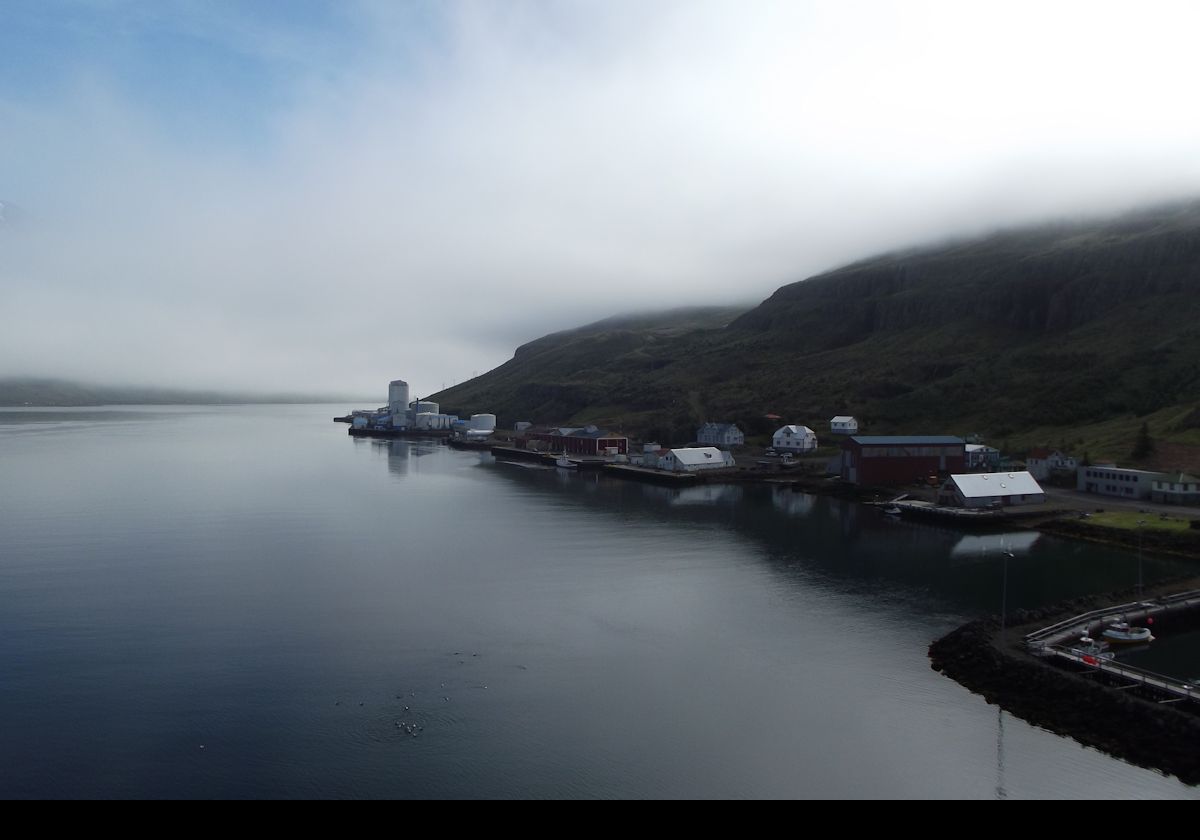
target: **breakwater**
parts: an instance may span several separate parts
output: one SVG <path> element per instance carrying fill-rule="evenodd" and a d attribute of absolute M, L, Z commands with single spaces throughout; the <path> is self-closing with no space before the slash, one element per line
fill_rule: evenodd
<path fill-rule="evenodd" d="M 934 642 L 929 649 L 931 667 L 1022 719 L 1140 766 L 1161 770 L 1191 785 L 1200 784 L 1200 710 L 1195 702 L 1164 700 L 1159 692 L 1143 691 L 1135 684 L 1093 668 L 1072 668 L 1032 654 L 1026 647 L 1023 633 L 1051 624 L 1056 620 L 1105 606 L 1095 597 L 1081 599 L 1050 609 L 1020 612 L 1013 617 L 1025 627 L 1011 627 L 1003 634 L 997 618 L 970 622 Z M 1175 614 L 1171 628 L 1178 632 L 1200 626 L 1200 608 Z"/>

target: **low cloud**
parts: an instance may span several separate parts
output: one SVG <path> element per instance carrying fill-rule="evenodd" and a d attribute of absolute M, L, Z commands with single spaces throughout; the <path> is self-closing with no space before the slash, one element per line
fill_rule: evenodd
<path fill-rule="evenodd" d="M 229 90 L 230 117 L 222 118 L 221 97 L 171 107 L 112 69 L 122 57 L 103 50 L 80 60 L 37 100 L 0 94 L 0 155 L 25 164 L 0 187 L 5 202 L 24 208 L 22 224 L 0 227 L 0 374 L 65 375 L 120 382 L 292 390 L 381 391 L 396 376 L 427 393 L 503 362 L 520 341 L 631 309 L 757 300 L 789 282 L 884 249 L 993 227 L 1192 195 L 1200 185 L 1200 118 L 1190 106 L 1192 12 L 1187 5 L 1012 4 L 987 12 L 952 5 L 686 3 L 352 5 L 335 37 L 238 21 L 238 7 L 123 22 L 139 31 L 180 30 L 215 55 L 236 54 L 267 68 L 250 91 Z"/>

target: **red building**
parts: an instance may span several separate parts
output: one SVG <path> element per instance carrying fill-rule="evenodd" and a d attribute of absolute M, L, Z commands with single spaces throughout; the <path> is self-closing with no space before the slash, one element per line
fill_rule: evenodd
<path fill-rule="evenodd" d="M 842 442 L 841 478 L 857 485 L 879 485 L 912 483 L 932 476 L 965 472 L 965 441 L 955 436 L 852 436 Z"/>
<path fill-rule="evenodd" d="M 619 454 L 628 454 L 628 439 L 598 430 L 594 427 L 574 429 L 557 429 L 547 432 L 529 432 L 528 439 L 546 442 L 547 451 L 586 456 L 604 456 L 611 447 Z"/>

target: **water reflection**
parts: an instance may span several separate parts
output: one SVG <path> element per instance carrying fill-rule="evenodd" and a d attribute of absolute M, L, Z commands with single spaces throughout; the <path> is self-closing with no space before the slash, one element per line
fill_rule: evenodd
<path fill-rule="evenodd" d="M 961 611 L 968 615 L 999 614 L 1003 598 L 1008 611 L 1043 606 L 1078 596 L 1128 588 L 1131 553 L 1112 548 L 1058 539 L 1028 529 L 978 535 L 942 525 L 896 519 L 849 500 L 803 494 L 782 486 L 713 484 L 686 488 L 662 487 L 587 473 L 555 472 L 552 481 L 539 472 L 507 469 L 485 461 L 479 464 L 479 478 L 519 486 L 532 495 L 556 495 L 558 501 L 576 503 L 598 517 L 618 517 L 625 521 L 648 520 L 677 528 L 720 527 L 757 544 L 775 573 L 810 580 L 815 575 L 853 588 L 886 586 L 889 594 L 941 601 L 936 608 Z M 1187 573 L 1189 564 L 1175 558 L 1145 558 L 1148 582 Z"/>
<path fill-rule="evenodd" d="M 1040 532 L 1031 531 L 996 534 L 974 535 L 964 535 L 951 549 L 951 556 L 959 558 L 985 557 L 989 555 L 1001 555 L 1007 553 L 1014 555 L 1022 555 L 1029 554 L 1042 535 Z"/>
<path fill-rule="evenodd" d="M 437 444 L 417 439 L 410 440 L 406 439 L 351 438 L 356 445 L 365 448 L 374 453 L 385 457 L 389 473 L 397 478 L 404 478 L 409 475 L 412 462 L 416 459 L 435 454 Z"/>

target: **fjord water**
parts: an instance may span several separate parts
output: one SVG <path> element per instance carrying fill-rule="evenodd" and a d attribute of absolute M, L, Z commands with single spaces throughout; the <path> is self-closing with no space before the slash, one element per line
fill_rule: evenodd
<path fill-rule="evenodd" d="M 967 619 L 999 609 L 1003 550 L 1008 550 L 1008 604 L 1016 608 L 1129 586 L 1136 577 L 1136 556 L 1024 533 L 989 538 L 890 521 L 858 505 L 761 486 L 709 486 L 680 490 L 511 465 L 426 442 L 351 440 L 331 419 L 343 406 L 0 409 L 0 795 L 12 797 L 1196 797 L 1196 790 L 1023 723 L 928 668 L 928 643 Z M 1146 561 L 1148 580 L 1182 571 L 1171 561 Z"/>

